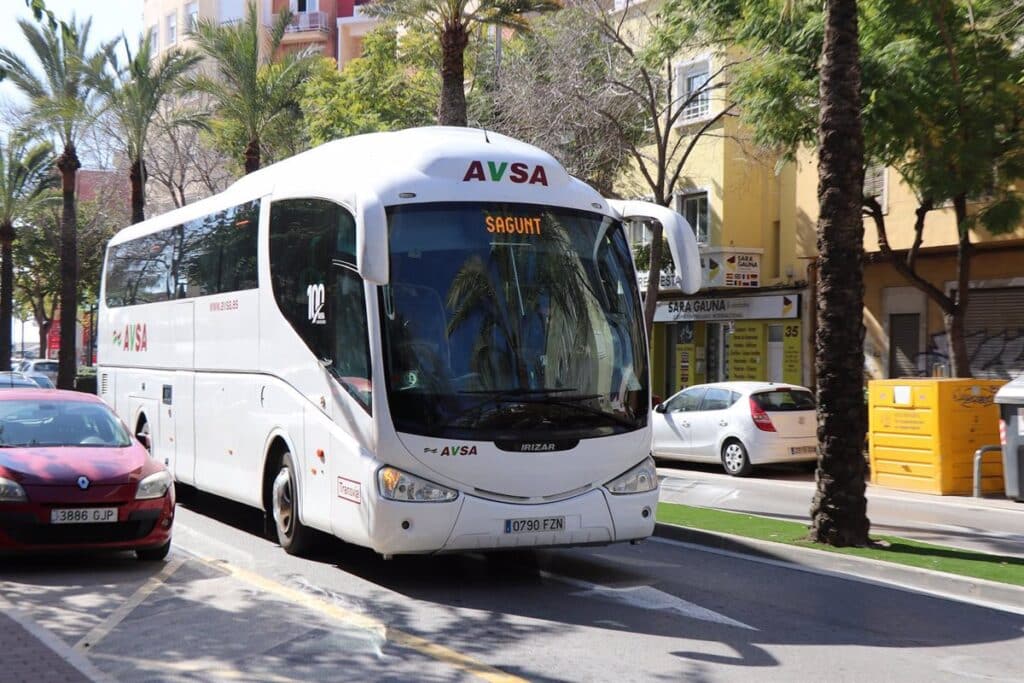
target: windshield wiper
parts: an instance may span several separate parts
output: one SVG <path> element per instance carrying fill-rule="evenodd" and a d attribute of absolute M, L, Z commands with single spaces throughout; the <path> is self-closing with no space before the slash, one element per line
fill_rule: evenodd
<path fill-rule="evenodd" d="M 504 403 L 541 405 L 554 405 L 574 408 L 579 411 L 605 418 L 621 426 L 635 428 L 635 423 L 627 419 L 584 404 L 582 402 L 599 398 L 602 394 L 581 394 L 567 395 L 563 392 L 578 391 L 574 388 L 552 388 L 546 389 L 475 390 L 458 392 L 462 394 L 491 394 L 488 398 L 468 407 L 451 418 L 448 422 L 448 426 L 467 415 L 480 411 L 488 405 Z"/>

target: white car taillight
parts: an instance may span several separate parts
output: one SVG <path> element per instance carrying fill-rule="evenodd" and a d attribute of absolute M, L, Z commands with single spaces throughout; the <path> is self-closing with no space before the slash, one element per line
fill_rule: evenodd
<path fill-rule="evenodd" d="M 769 432 L 777 432 L 769 416 L 757 403 L 753 397 L 750 397 L 749 403 L 752 419 L 756 427 L 762 431 Z"/>

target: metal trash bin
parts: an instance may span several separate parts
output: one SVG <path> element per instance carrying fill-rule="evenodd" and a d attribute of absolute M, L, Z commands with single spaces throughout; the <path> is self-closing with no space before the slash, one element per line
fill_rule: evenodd
<path fill-rule="evenodd" d="M 999 389 L 994 399 L 1000 409 L 1000 440 L 1002 445 L 1005 491 L 1007 496 L 1019 502 L 1024 502 L 1024 374 Z"/>

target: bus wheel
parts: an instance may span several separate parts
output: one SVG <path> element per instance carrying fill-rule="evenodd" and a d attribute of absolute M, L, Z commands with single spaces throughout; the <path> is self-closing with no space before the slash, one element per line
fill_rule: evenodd
<path fill-rule="evenodd" d="M 278 542 L 287 553 L 294 555 L 300 555 L 307 551 L 311 541 L 312 531 L 304 526 L 299 519 L 299 501 L 296 480 L 296 471 L 291 454 L 286 451 L 282 457 L 280 469 L 272 484 L 272 503 L 273 517 L 277 533 Z"/>

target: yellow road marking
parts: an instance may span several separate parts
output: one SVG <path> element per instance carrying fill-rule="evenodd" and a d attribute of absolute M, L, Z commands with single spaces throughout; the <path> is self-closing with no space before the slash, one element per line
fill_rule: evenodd
<path fill-rule="evenodd" d="M 74 645 L 73 649 L 80 652 L 93 648 L 150 595 L 156 590 L 186 562 L 185 558 L 176 558 L 167 564 L 161 572 L 148 580 L 125 602 L 116 609 L 102 622 L 91 630 Z"/>
<path fill-rule="evenodd" d="M 491 683 L 526 683 L 526 680 L 480 662 L 468 656 L 418 636 L 393 628 L 371 617 L 349 610 L 222 561 L 199 558 L 208 564 L 223 570 L 240 580 L 264 591 L 330 617 L 345 624 L 373 632 L 386 641 L 413 650 Z"/>

